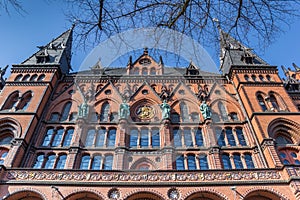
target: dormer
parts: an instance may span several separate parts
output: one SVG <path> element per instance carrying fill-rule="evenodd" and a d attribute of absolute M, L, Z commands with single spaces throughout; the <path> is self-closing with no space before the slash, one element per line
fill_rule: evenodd
<path fill-rule="evenodd" d="M 199 75 L 199 68 L 191 61 L 189 65 L 186 69 L 186 75 Z"/>
<path fill-rule="evenodd" d="M 163 73 L 163 62 L 161 57 L 160 56 L 160 61 L 158 64 L 148 53 L 148 48 L 145 48 L 143 54 L 134 62 L 132 62 L 132 58 L 130 55 L 129 61 L 127 67 L 127 74 L 130 75 L 136 75 L 149 76 L 162 75 Z"/>

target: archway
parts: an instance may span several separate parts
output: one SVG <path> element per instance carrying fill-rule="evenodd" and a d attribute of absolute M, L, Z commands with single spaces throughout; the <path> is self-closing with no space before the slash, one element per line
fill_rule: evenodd
<path fill-rule="evenodd" d="M 224 198 L 223 198 L 218 195 L 211 192 L 197 192 L 193 194 L 192 194 L 185 199 L 186 200 L 224 200 Z"/>
<path fill-rule="evenodd" d="M 45 199 L 41 195 L 36 192 L 30 191 L 20 191 L 22 192 L 17 192 L 11 195 L 6 198 L 3 199 L 5 200 L 43 200 Z"/>
<path fill-rule="evenodd" d="M 64 199 L 69 200 L 101 200 L 103 199 L 96 194 L 91 192 L 77 192 L 79 193 L 71 194 L 67 197 Z"/>
<path fill-rule="evenodd" d="M 255 190 L 257 191 L 253 191 L 246 195 L 247 196 L 243 199 L 246 200 L 282 200 L 282 198 L 275 194 L 269 191 L 261 190 Z"/>
<path fill-rule="evenodd" d="M 162 198 L 156 194 L 148 192 L 140 192 L 142 193 L 137 193 L 133 194 L 126 198 L 126 200 L 163 200 L 163 198 Z"/>

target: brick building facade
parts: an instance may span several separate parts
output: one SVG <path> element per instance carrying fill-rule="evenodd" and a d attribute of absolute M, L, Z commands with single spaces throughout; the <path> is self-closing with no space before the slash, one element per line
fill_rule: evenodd
<path fill-rule="evenodd" d="M 295 71 L 283 67 L 286 77 L 283 81 L 279 76 L 277 67 L 270 65 L 256 55 L 248 48 L 220 30 L 221 62 L 222 75 L 203 71 L 192 63 L 184 68 L 172 68 L 164 66 L 163 57 L 157 61 L 152 58 L 147 49 L 134 61 L 130 58 L 126 67 L 103 68 L 99 63 L 84 71 L 70 73 L 71 48 L 72 44 L 72 28 L 49 43 L 22 63 L 12 66 L 11 74 L 5 82 L 2 77 L 5 70 L 1 72 L 0 122 L 0 199 L 44 200 L 49 199 L 84 200 L 93 199 L 162 200 L 166 199 L 203 200 L 243 199 L 248 200 L 289 200 L 300 199 L 300 123 L 300 68 L 294 64 Z"/>

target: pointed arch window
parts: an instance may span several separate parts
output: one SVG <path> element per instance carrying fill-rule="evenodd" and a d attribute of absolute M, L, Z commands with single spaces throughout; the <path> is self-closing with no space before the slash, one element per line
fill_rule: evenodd
<path fill-rule="evenodd" d="M 138 141 L 138 130 L 136 129 L 131 129 L 130 134 L 130 144 L 129 144 L 131 148 L 133 147 L 137 147 L 138 143 L 137 145 Z"/>
<path fill-rule="evenodd" d="M 14 91 L 16 92 L 11 93 L 7 99 L 2 109 L 3 110 L 7 109 L 11 109 L 16 106 L 17 103 L 19 98 L 19 93 L 18 91 Z"/>
<path fill-rule="evenodd" d="M 106 129 L 104 128 L 102 128 L 98 130 L 98 132 L 96 140 L 96 147 L 102 147 L 104 146 L 104 142 L 106 133 Z"/>
<path fill-rule="evenodd" d="M 60 155 L 57 162 L 56 169 L 64 169 L 66 161 L 67 155 L 63 154 L 65 155 Z"/>
<path fill-rule="evenodd" d="M 159 129 L 157 128 L 155 128 L 151 130 L 151 137 L 152 147 L 155 148 L 160 147 L 160 136 Z"/>
<path fill-rule="evenodd" d="M 90 155 L 84 155 L 81 160 L 80 169 L 89 169 L 90 157 Z"/>
<path fill-rule="evenodd" d="M 188 159 L 187 157 L 188 161 L 188 170 L 196 170 L 196 166 L 195 155 L 188 155 Z"/>
<path fill-rule="evenodd" d="M 63 146 L 70 146 L 72 139 L 74 131 L 74 129 L 69 129 L 68 128 L 67 133 L 65 137 L 63 142 Z"/>
<path fill-rule="evenodd" d="M 96 170 L 100 170 L 101 169 L 101 165 L 102 157 L 101 155 L 97 155 L 93 157 L 93 159 L 91 169 Z"/>
<path fill-rule="evenodd" d="M 255 167 L 253 162 L 251 154 L 245 154 L 244 157 L 246 165 L 248 169 L 253 169 Z"/>
<path fill-rule="evenodd" d="M 270 101 L 272 105 L 272 106 L 275 110 L 279 110 L 279 106 L 275 96 L 273 95 L 275 94 L 271 94 L 270 97 Z"/>
<path fill-rule="evenodd" d="M 205 170 L 209 169 L 207 158 L 207 155 L 200 155 L 199 158 L 200 170 Z"/>
<path fill-rule="evenodd" d="M 113 160 L 113 155 L 107 155 L 104 160 L 104 168 L 102 169 L 107 170 L 112 170 Z"/>
<path fill-rule="evenodd" d="M 184 131 L 184 138 L 185 146 L 188 147 L 193 147 L 193 143 L 191 130 L 189 128 L 185 128 Z"/>
<path fill-rule="evenodd" d="M 109 128 L 107 139 L 107 147 L 114 147 L 115 145 L 116 131 L 116 129 L 115 128 L 111 128 L 110 130 Z"/>
<path fill-rule="evenodd" d="M 111 105 L 107 102 L 103 103 L 101 110 L 100 119 L 101 122 L 107 122 L 109 118 L 110 106 Z"/>
<path fill-rule="evenodd" d="M 72 106 L 72 102 L 67 102 L 64 106 L 63 111 L 61 115 L 61 117 L 60 121 L 66 121 L 68 119 L 70 111 Z"/>
<path fill-rule="evenodd" d="M 179 170 L 184 170 L 185 169 L 184 164 L 184 157 L 185 156 L 181 155 L 177 157 L 176 160 L 176 169 Z"/>
<path fill-rule="evenodd" d="M 266 111 L 267 109 L 267 107 L 263 98 L 260 94 L 258 96 L 257 94 L 257 99 L 262 110 L 262 111 Z"/>
<path fill-rule="evenodd" d="M 189 120 L 189 115 L 188 108 L 185 102 L 181 102 L 180 105 L 180 111 L 182 122 L 188 122 Z"/>
<path fill-rule="evenodd" d="M 218 102 L 218 106 L 219 112 L 223 121 L 228 121 L 228 114 L 226 109 L 223 103 L 222 102 Z"/>
<path fill-rule="evenodd" d="M 173 131 L 173 137 L 174 147 L 182 147 L 182 134 L 180 129 L 176 128 L 174 128 Z"/>
<path fill-rule="evenodd" d="M 199 129 L 196 129 L 195 132 L 195 140 L 196 144 L 198 147 L 203 146 L 204 146 L 203 135 L 202 136 L 202 131 L 199 127 Z"/>
<path fill-rule="evenodd" d="M 22 101 L 19 103 L 18 108 L 18 109 L 22 110 L 26 110 L 28 107 L 32 98 L 32 92 L 29 92 L 25 93 L 22 97 Z"/>
<path fill-rule="evenodd" d="M 44 154 L 39 154 L 36 159 L 35 163 L 33 167 L 34 169 L 38 169 L 42 168 L 43 162 L 44 164 L 44 158 L 45 160 Z"/>
<path fill-rule="evenodd" d="M 223 154 L 222 157 L 223 168 L 226 169 L 232 169 L 232 165 L 231 164 L 229 155 L 225 154 Z"/>
<path fill-rule="evenodd" d="M 56 147 L 60 145 L 63 137 L 64 130 L 65 129 L 61 128 L 59 129 L 58 129 L 55 135 L 51 146 Z"/>
<path fill-rule="evenodd" d="M 242 163 L 240 154 L 234 154 L 233 157 L 234 162 L 236 170 L 237 169 L 243 169 L 243 164 Z"/>
<path fill-rule="evenodd" d="M 45 169 L 53 169 L 56 158 L 57 157 L 53 154 L 51 155 L 49 155 L 45 164 Z"/>

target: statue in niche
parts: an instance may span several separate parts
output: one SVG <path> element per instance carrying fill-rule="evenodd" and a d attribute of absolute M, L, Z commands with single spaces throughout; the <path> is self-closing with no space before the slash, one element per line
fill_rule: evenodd
<path fill-rule="evenodd" d="M 166 119 L 170 118 L 170 114 L 171 108 L 170 106 L 166 101 L 165 99 L 162 104 L 161 103 L 160 107 L 162 110 L 162 119 Z"/>
<path fill-rule="evenodd" d="M 79 106 L 78 107 L 78 117 L 81 118 L 86 118 L 88 115 L 89 111 L 89 107 L 87 103 L 86 102 L 85 100 L 84 103 L 83 103 Z"/>
<path fill-rule="evenodd" d="M 129 117 L 130 113 L 130 107 L 128 103 L 127 103 L 125 99 L 124 98 L 123 103 L 120 104 L 119 111 L 119 119 L 127 119 Z"/>
<path fill-rule="evenodd" d="M 206 101 L 202 101 L 202 102 L 200 106 L 200 110 L 204 119 L 210 119 L 211 117 L 211 111 L 210 107 L 206 104 Z"/>

